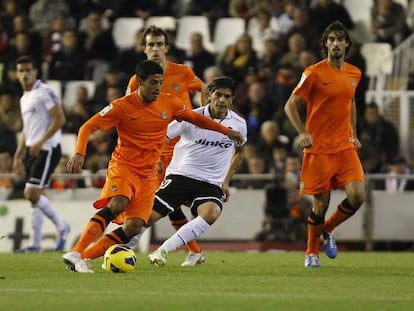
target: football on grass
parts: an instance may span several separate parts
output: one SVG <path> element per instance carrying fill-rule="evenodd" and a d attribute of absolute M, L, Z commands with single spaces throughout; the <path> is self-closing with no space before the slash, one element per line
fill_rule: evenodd
<path fill-rule="evenodd" d="M 107 249 L 104 255 L 103 267 L 107 272 L 120 273 L 124 273 L 133 271 L 136 263 L 136 257 L 134 251 L 125 245 L 120 244 L 116 244 Z"/>

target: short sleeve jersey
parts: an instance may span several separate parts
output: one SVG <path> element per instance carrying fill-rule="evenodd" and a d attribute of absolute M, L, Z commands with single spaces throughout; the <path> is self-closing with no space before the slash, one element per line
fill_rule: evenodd
<path fill-rule="evenodd" d="M 157 101 L 149 104 L 144 104 L 138 97 L 137 92 L 133 92 L 121 98 L 115 100 L 87 121 L 80 129 L 75 152 L 84 155 L 86 151 L 87 142 L 89 135 L 84 135 L 85 131 L 92 131 L 97 129 L 106 130 L 115 127 L 118 134 L 118 140 L 117 145 L 112 155 L 110 165 L 114 165 L 118 162 L 129 167 L 141 176 L 147 176 L 156 172 L 157 162 L 160 156 L 160 152 L 166 138 L 168 124 L 173 120 L 183 121 L 182 120 L 195 122 L 201 126 L 207 126 L 212 129 L 226 133 L 229 129 L 207 118 L 200 120 L 196 118 L 197 114 L 183 104 L 177 97 L 165 93 L 161 93 Z"/>
<path fill-rule="evenodd" d="M 169 93 L 178 97 L 186 105 L 188 109 L 192 109 L 192 104 L 190 95 L 198 91 L 201 91 L 203 83 L 195 74 L 193 70 L 188 66 L 167 61 L 163 84 L 160 92 Z M 172 155 L 175 143 L 179 140 L 177 139 L 165 144 L 162 151 L 162 155 Z M 138 89 L 138 84 L 135 74 L 130 79 L 128 85 L 128 92 L 132 92 Z"/>
<path fill-rule="evenodd" d="M 361 71 L 357 67 L 345 62 L 342 70 L 337 70 L 332 67 L 326 58 L 325 59 L 305 69 L 298 84 L 294 89 L 293 94 L 298 96 L 307 102 L 306 130 L 313 136 L 313 147 L 304 149 L 306 153 L 327 154 L 335 153 L 344 150 L 354 148 L 351 138 L 353 137 L 353 131 L 351 113 L 353 98 L 358 84 L 361 78 Z"/>
<path fill-rule="evenodd" d="M 23 124 L 23 130 L 25 137 L 26 146 L 31 146 L 36 143 L 37 143 L 47 130 L 51 123 L 52 119 L 48 111 L 57 105 L 61 105 L 61 101 L 57 94 L 51 87 L 39 80 L 37 80 L 30 91 L 25 91 L 20 99 L 20 105 Z M 61 130 L 58 130 L 52 137 L 48 139 L 42 147 L 42 149 L 50 149 L 57 146 L 61 141 Z"/>
<path fill-rule="evenodd" d="M 186 121 L 180 122 L 174 121 L 169 124 L 167 134 L 169 138 L 180 136 L 180 141 L 175 145 L 173 157 L 172 161 L 167 169 L 166 174 L 177 174 L 218 185 L 222 184 L 224 180 L 230 164 L 231 159 L 236 147 L 236 143 L 227 136 L 214 131 L 202 129 Z M 233 111 L 229 110 L 225 118 L 221 120 L 216 118 L 214 120 L 241 133 L 244 138 L 244 142 L 247 141 L 247 127 L 245 119 L 244 119 Z M 195 109 L 194 111 L 205 116 L 211 117 L 209 110 L 209 105 Z"/>

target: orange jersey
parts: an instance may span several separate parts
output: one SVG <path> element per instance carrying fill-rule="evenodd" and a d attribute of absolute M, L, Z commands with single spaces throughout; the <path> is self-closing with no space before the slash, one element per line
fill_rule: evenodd
<path fill-rule="evenodd" d="M 90 134 L 95 130 L 100 129 L 105 131 L 115 126 L 118 134 L 118 140 L 117 145 L 112 155 L 109 167 L 118 163 L 127 166 L 139 176 L 146 178 L 156 174 L 157 162 L 160 156 L 161 149 L 166 139 L 166 135 L 168 124 L 175 119 L 179 121 L 184 120 L 193 123 L 202 128 L 206 128 L 220 132 L 228 135 L 229 129 L 213 120 L 194 112 L 186 107 L 178 98 L 169 94 L 161 93 L 157 101 L 145 105 L 138 97 L 137 92 L 133 92 L 121 98 L 115 100 L 96 114 L 83 124 L 78 133 L 78 139 L 75 152 L 85 156 L 87 144 Z"/>
<path fill-rule="evenodd" d="M 198 78 L 190 67 L 186 65 L 180 64 L 175 63 L 167 61 L 166 64 L 166 69 L 164 75 L 164 80 L 162 85 L 161 92 L 168 93 L 176 96 L 180 99 L 186 104 L 188 108 L 192 109 L 191 99 L 190 95 L 198 91 L 202 91 L 203 82 Z M 132 92 L 138 89 L 138 83 L 135 74 L 130 79 L 128 85 L 128 92 Z"/>
<path fill-rule="evenodd" d="M 203 82 L 197 77 L 192 69 L 189 66 L 166 61 L 166 69 L 164 75 L 164 80 L 162 85 L 161 92 L 169 93 L 176 96 L 190 109 L 192 109 L 191 97 L 190 95 L 198 91 L 202 91 Z M 180 138 L 175 139 L 165 143 L 162 152 L 163 155 L 172 157 L 174 147 Z M 135 74 L 129 80 L 127 93 L 137 90 L 138 84 Z"/>
<path fill-rule="evenodd" d="M 352 121 L 352 108 L 353 98 L 358 84 L 361 78 L 361 73 L 360 69 L 348 63 L 344 62 L 344 66 L 342 70 L 337 70 L 332 67 L 329 62 L 325 59 L 305 69 L 300 81 L 292 93 L 298 96 L 307 102 L 306 130 L 310 133 L 313 139 L 313 147 L 304 149 L 306 153 L 327 154 L 335 153 L 347 149 L 355 148 L 352 139 L 353 138 Z"/>

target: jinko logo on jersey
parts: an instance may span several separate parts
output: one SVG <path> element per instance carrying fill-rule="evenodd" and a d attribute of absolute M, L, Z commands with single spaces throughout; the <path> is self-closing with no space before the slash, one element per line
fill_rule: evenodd
<path fill-rule="evenodd" d="M 209 141 L 205 139 L 200 139 L 195 141 L 196 144 L 204 145 L 209 146 L 215 146 L 226 149 L 233 147 L 233 144 L 235 144 L 231 141 Z"/>

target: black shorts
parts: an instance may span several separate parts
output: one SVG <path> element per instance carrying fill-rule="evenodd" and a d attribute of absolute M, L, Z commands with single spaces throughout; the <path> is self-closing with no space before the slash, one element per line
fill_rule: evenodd
<path fill-rule="evenodd" d="M 200 181 L 180 175 L 167 175 L 159 189 L 157 190 L 153 209 L 159 213 L 164 217 L 184 204 L 190 207 L 192 215 L 195 217 L 197 216 L 197 208 L 202 204 L 209 201 L 213 201 L 222 209 L 223 205 L 222 190 L 219 186 L 211 184 L 206 182 Z"/>
<path fill-rule="evenodd" d="M 37 188 L 44 188 L 49 186 L 51 176 L 59 162 L 61 157 L 61 149 L 60 145 L 58 145 L 50 150 L 41 150 L 38 156 L 34 157 L 29 155 L 29 149 L 27 146 L 26 149 L 25 154 L 23 162 L 25 166 L 26 176 L 26 183 L 32 185 Z"/>

